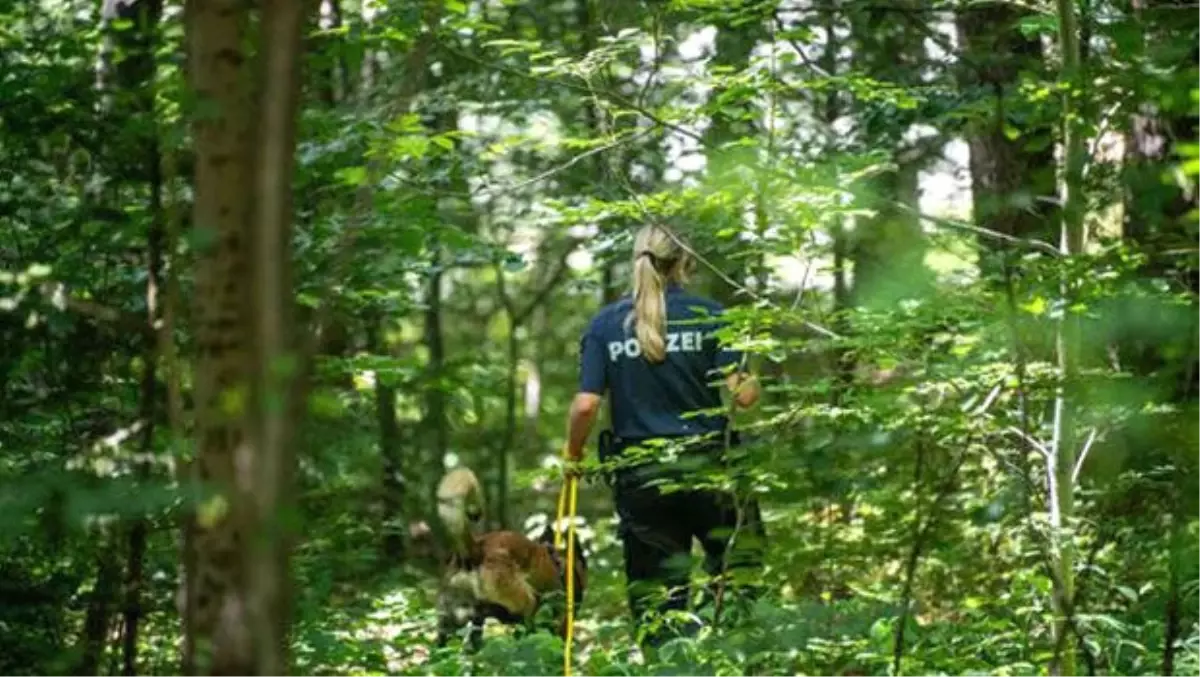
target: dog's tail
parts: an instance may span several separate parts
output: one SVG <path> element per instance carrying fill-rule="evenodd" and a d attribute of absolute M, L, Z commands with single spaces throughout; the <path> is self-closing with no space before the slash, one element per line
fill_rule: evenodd
<path fill-rule="evenodd" d="M 468 467 L 462 466 L 447 472 L 440 481 L 437 492 L 438 515 L 455 555 L 468 556 L 475 538 L 482 531 L 484 516 L 484 498 L 481 485 L 476 475 Z"/>

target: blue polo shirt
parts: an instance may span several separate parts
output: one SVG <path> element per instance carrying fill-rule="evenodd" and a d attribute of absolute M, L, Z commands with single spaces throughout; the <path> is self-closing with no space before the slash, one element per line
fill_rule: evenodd
<path fill-rule="evenodd" d="M 688 293 L 676 284 L 666 290 L 667 323 L 666 334 L 666 359 L 656 365 L 643 357 L 631 322 L 626 330 L 626 320 L 632 310 L 632 298 L 626 297 L 603 308 L 593 317 L 581 340 L 580 391 L 602 395 L 609 391 L 613 431 L 616 436 L 628 440 L 691 435 L 718 432 L 724 429 L 725 420 L 720 394 L 729 365 L 740 365 L 741 353 L 718 345 L 713 331 L 720 326 L 723 307 L 714 301 Z"/>

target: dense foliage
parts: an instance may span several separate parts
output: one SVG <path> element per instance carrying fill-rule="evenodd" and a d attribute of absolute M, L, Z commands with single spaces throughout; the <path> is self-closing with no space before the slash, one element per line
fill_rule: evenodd
<path fill-rule="evenodd" d="M 445 467 L 465 461 L 485 477 L 493 524 L 526 529 L 553 515 L 566 409 L 576 387 L 579 336 L 594 311 L 626 290 L 632 229 L 650 219 L 672 224 L 700 255 L 693 286 L 730 307 L 729 340 L 746 350 L 767 391 L 761 407 L 736 419 L 747 438 L 743 474 L 710 479 L 762 498 L 771 543 L 757 606 L 648 657 L 633 651 L 610 496 L 598 481 L 582 488 L 581 529 L 594 571 L 579 619 L 575 663 L 580 674 L 1197 674 L 1200 670 L 1200 508 L 1197 504 L 1198 66 L 1195 8 L 1166 0 L 1095 0 L 1000 3 L 854 0 L 319 1 L 305 20 L 291 182 L 289 321 L 316 356 L 291 437 L 295 464 L 276 478 L 293 488 L 287 612 L 277 625 L 288 637 L 290 672 L 304 674 L 557 674 L 563 643 L 545 632 L 515 637 L 499 626 L 480 654 L 431 647 L 435 579 L 432 486 Z M 189 555 L 208 547 L 193 534 L 223 520 L 223 505 L 193 481 L 204 464 L 211 305 L 220 293 L 207 262 L 228 253 L 205 218 L 214 152 L 211 105 L 195 87 L 222 64 L 197 58 L 205 15 L 174 0 L 0 0 L 0 670 L 13 674 L 181 673 Z M 271 43 L 273 3 L 218 2 L 262 23 L 262 46 Z"/>

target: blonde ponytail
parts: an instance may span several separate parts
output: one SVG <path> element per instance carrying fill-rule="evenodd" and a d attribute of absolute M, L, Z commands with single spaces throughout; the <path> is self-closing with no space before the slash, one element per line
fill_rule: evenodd
<path fill-rule="evenodd" d="M 634 328 L 643 355 L 652 363 L 660 363 L 665 360 L 666 348 L 665 336 L 666 320 L 665 285 L 661 275 L 655 268 L 653 259 L 647 255 L 636 256 L 633 269 L 633 306 Z"/>
<path fill-rule="evenodd" d="M 688 260 L 685 251 L 677 237 L 661 226 L 647 224 L 635 236 L 633 270 L 633 309 L 626 321 L 626 329 L 632 324 L 643 356 L 652 363 L 662 363 L 666 356 L 666 332 L 668 320 L 665 293 L 668 282 L 681 282 L 686 272 Z"/>

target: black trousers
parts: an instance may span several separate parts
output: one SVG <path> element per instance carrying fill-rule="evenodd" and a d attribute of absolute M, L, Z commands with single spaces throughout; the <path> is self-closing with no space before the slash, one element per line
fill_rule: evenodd
<path fill-rule="evenodd" d="M 690 578 L 692 563 L 691 552 L 694 538 L 699 540 L 704 552 L 704 570 L 714 581 L 706 592 L 706 604 L 714 599 L 718 585 L 714 582 L 724 572 L 729 574 L 722 597 L 722 607 L 753 599 L 759 593 L 756 586 L 745 582 L 745 571 L 761 567 L 766 535 L 757 501 L 742 499 L 742 521 L 738 529 L 738 507 L 732 494 L 711 490 L 661 491 L 658 487 L 618 481 L 615 487 L 615 501 L 620 523 L 629 605 L 643 644 L 653 647 L 674 636 L 693 633 L 699 627 L 693 623 L 680 628 L 664 621 L 663 613 L 688 609 L 692 588 Z"/>

